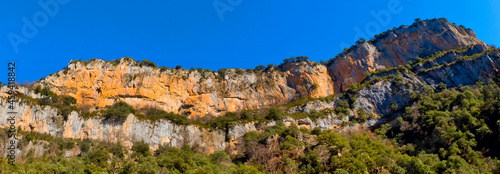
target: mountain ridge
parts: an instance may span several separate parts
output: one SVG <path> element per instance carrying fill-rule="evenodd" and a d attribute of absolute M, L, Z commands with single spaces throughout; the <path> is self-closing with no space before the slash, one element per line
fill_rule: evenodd
<path fill-rule="evenodd" d="M 374 54 L 362 54 L 375 51 L 374 46 L 367 43 L 360 44 L 358 51 L 347 53 L 345 57 L 337 60 L 348 60 L 345 64 L 355 64 L 365 77 L 354 77 L 359 81 L 343 91 L 335 92 L 335 84 L 339 79 L 332 79 L 327 66 L 307 60 L 293 61 L 259 70 L 246 71 L 234 69 L 215 72 L 203 70 L 164 69 L 155 67 L 154 63 L 145 61 L 137 62 L 130 58 L 122 58 L 115 62 L 106 62 L 102 60 L 80 61 L 71 61 L 67 68 L 49 76 L 36 84 L 40 88 L 46 87 L 47 91 L 30 87 L 19 87 L 17 91 L 20 99 L 18 108 L 19 127 L 24 130 L 46 133 L 59 137 L 81 139 L 87 138 L 112 142 L 121 142 L 128 147 L 134 142 L 143 141 L 154 149 L 164 144 L 179 147 L 186 144 L 199 146 L 205 154 L 228 148 L 238 154 L 236 147 L 246 132 L 262 130 L 281 122 L 288 126 L 293 125 L 307 129 L 350 129 L 349 124 L 361 126 L 377 126 L 402 115 L 400 111 L 413 102 L 415 93 L 427 93 L 439 88 L 442 84 L 451 87 L 458 87 L 499 77 L 500 55 L 497 48 L 486 46 L 481 40 L 475 44 L 463 45 L 459 38 L 451 50 L 433 51 L 424 59 L 414 58 L 402 61 L 411 63 L 378 70 L 368 68 L 362 71 L 362 55 L 368 55 L 375 59 Z M 124 101 L 138 109 L 154 107 L 174 113 L 158 120 L 151 120 L 139 113 L 126 113 L 123 122 L 114 122 L 108 119 L 106 113 L 116 101 Z M 211 126 L 215 131 L 208 130 L 204 127 L 190 122 L 175 121 L 176 114 L 190 115 L 192 119 L 214 119 L 207 126 Z M 75 97 L 76 103 L 68 105 L 81 108 L 74 110 L 65 106 L 49 104 L 58 96 Z M 243 117 L 243 112 L 238 116 L 231 114 L 243 110 L 254 110 L 251 115 L 268 115 L 263 118 Z M 7 112 L 7 100 L 1 98 L 2 112 Z M 7 88 L 3 85 L 0 94 L 5 97 Z M 202 112 L 213 112 L 207 115 L 197 115 Z M 334 72 L 342 72 L 343 66 L 339 70 L 329 69 Z M 293 101 L 290 107 L 282 105 Z M 337 87 L 351 83 L 347 81 Z M 0 125 L 7 125 L 4 119 Z M 448 32 L 455 33 L 455 29 Z"/>
<path fill-rule="evenodd" d="M 79 104 L 103 107 L 110 105 L 118 100 L 123 100 L 137 108 L 152 106 L 158 107 L 170 112 L 188 115 L 192 117 L 202 117 L 206 115 L 218 116 L 228 112 L 257 109 L 285 104 L 299 98 L 308 97 L 323 97 L 343 92 L 352 85 L 360 83 L 369 73 L 382 69 L 404 65 L 411 61 L 415 61 L 419 56 L 423 57 L 441 51 L 447 51 L 469 45 L 482 45 L 487 47 L 484 43 L 476 38 L 472 30 L 457 26 L 444 19 L 432 19 L 416 22 L 410 26 L 403 26 L 390 30 L 379 35 L 374 40 L 359 42 L 324 65 L 307 60 L 288 61 L 277 66 L 261 67 L 261 70 L 222 69 L 224 71 L 191 70 L 159 68 L 153 63 L 148 61 L 136 62 L 129 58 L 124 58 L 111 62 L 95 59 L 88 61 L 71 61 L 67 68 L 47 77 L 37 84 L 49 86 L 57 95 L 68 95 L 76 98 Z"/>

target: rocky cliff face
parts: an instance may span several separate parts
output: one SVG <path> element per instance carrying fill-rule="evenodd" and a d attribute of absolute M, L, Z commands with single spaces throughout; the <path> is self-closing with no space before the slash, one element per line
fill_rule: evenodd
<path fill-rule="evenodd" d="M 40 83 L 49 86 L 56 93 L 60 95 L 69 95 L 75 97 L 80 104 L 103 107 L 111 104 L 119 100 L 123 100 L 137 108 L 155 106 L 170 112 L 185 114 L 192 116 L 221 115 L 228 111 L 250 110 L 284 104 L 301 97 L 322 97 L 343 91 L 351 85 L 360 83 L 368 73 L 382 69 L 406 64 L 410 61 L 415 61 L 417 57 L 424 57 L 439 51 L 446 51 L 469 45 L 479 45 L 486 47 L 484 43 L 476 38 L 472 30 L 458 27 L 446 21 L 434 19 L 415 23 L 410 26 L 403 26 L 384 33 L 373 41 L 361 43 L 352 47 L 332 60 L 327 66 L 308 61 L 290 62 L 259 72 L 230 69 L 222 74 L 219 72 L 169 69 L 165 70 L 142 65 L 130 59 L 120 59 L 117 63 L 94 60 L 84 62 L 76 61 L 70 63 L 66 69 L 49 76 Z"/>
<path fill-rule="evenodd" d="M 185 114 L 195 117 L 207 115 L 220 115 L 228 111 L 252 110 L 285 104 L 301 97 L 322 97 L 341 92 L 353 84 L 364 83 L 357 92 L 353 110 L 343 118 L 331 113 L 325 118 L 321 118 L 314 121 L 308 118 L 296 119 L 286 118 L 282 121 L 287 125 L 294 125 L 307 128 L 335 129 L 341 127 L 342 123 L 357 115 L 356 110 L 362 108 L 368 113 L 382 115 L 399 114 L 395 110 L 404 108 L 410 103 L 412 93 L 426 92 L 429 86 L 434 89 L 441 81 L 451 88 L 499 77 L 500 57 L 499 52 L 487 52 L 490 48 L 476 38 L 471 30 L 461 28 L 441 20 L 428 20 L 388 31 L 373 41 L 359 44 L 333 59 L 327 66 L 311 61 L 290 62 L 260 71 L 248 71 L 233 69 L 221 72 L 174 69 L 162 69 L 143 65 L 127 57 L 115 62 L 106 62 L 102 60 L 80 61 L 73 61 L 65 69 L 47 77 L 36 85 L 46 86 L 59 95 L 67 95 L 75 97 L 79 105 L 92 105 L 103 107 L 112 104 L 118 100 L 122 100 L 137 108 L 148 107 L 158 107 L 170 112 Z M 106 141 L 120 142 L 129 147 L 133 142 L 143 140 L 154 148 L 163 144 L 179 147 L 186 144 L 197 148 L 206 153 L 224 149 L 238 143 L 246 132 L 263 130 L 251 122 L 246 124 L 236 125 L 228 131 L 211 130 L 192 125 L 179 125 L 163 120 L 157 122 L 141 121 L 131 114 L 123 123 L 113 123 L 97 118 L 83 119 L 75 111 L 69 115 L 67 120 L 63 120 L 57 109 L 49 106 L 39 106 L 22 100 L 17 103 L 17 125 L 23 129 L 49 134 L 59 137 L 82 139 L 87 138 Z M 336 97 L 330 102 L 316 100 L 288 109 L 286 113 L 291 114 L 334 109 L 336 104 L 341 98 Z M 464 51 L 452 51 L 421 63 L 406 66 L 404 70 L 393 70 L 367 77 L 368 73 L 385 68 L 403 65 L 420 57 L 425 57 L 440 51 L 453 50 L 464 46 L 470 46 Z M 6 93 L 7 89 L 4 85 L 0 90 L 0 115 L 7 115 Z M 31 98 L 41 98 L 42 96 L 25 87 L 19 87 L 15 90 Z M 369 126 L 386 122 L 388 118 L 368 120 Z M 8 125 L 5 119 L 0 119 L 0 126 L 4 127 Z M 267 126 L 274 125 L 271 121 Z"/>
<path fill-rule="evenodd" d="M 433 60 L 423 63 L 417 64 L 410 70 L 406 69 L 400 70 L 393 70 L 380 74 L 376 74 L 366 78 L 364 82 L 369 83 L 368 81 L 379 77 L 382 80 L 376 80 L 364 88 L 358 91 L 358 97 L 355 103 L 356 108 L 362 108 L 369 113 L 371 112 L 382 115 L 398 114 L 399 112 L 393 110 L 390 105 L 395 104 L 399 109 L 403 108 L 409 104 L 411 100 L 411 95 L 429 91 L 423 87 L 428 85 L 432 89 L 436 89 L 440 83 L 446 84 L 447 87 L 459 87 L 468 85 L 472 85 L 479 81 L 486 82 L 491 79 L 500 78 L 500 73 L 499 69 L 500 63 L 500 54 L 498 49 L 490 48 L 480 45 L 474 45 L 467 51 L 461 53 L 451 52 L 438 56 Z M 370 124 L 380 123 L 387 120 L 378 120 Z"/>
<path fill-rule="evenodd" d="M 496 53 L 497 54 L 486 54 L 480 55 L 472 60 L 466 60 L 462 61 L 455 59 L 455 61 L 448 64 L 447 63 L 435 64 L 439 66 L 437 66 L 430 68 L 423 72 L 418 74 L 420 78 L 424 80 L 428 84 L 434 86 L 440 83 L 447 84 L 448 87 L 457 87 L 467 85 L 471 85 L 479 81 L 487 82 L 490 79 L 496 78 L 500 76 L 500 54 Z"/>
<path fill-rule="evenodd" d="M 25 131 L 32 131 L 49 134 L 56 137 L 79 139 L 81 140 L 88 138 L 96 140 L 111 142 L 120 142 L 126 147 L 131 147 L 135 141 L 143 141 L 149 144 L 153 150 L 162 145 L 166 145 L 179 148 L 184 145 L 188 145 L 200 152 L 209 154 L 218 150 L 223 150 L 236 144 L 246 132 L 253 131 L 262 131 L 264 127 L 275 125 L 277 122 L 270 122 L 265 125 L 258 127 L 252 122 L 244 124 L 236 124 L 226 132 L 221 130 L 214 130 L 193 125 L 177 125 L 165 120 L 154 121 L 144 120 L 140 120 L 131 113 L 123 123 L 112 122 L 96 118 L 85 119 L 80 116 L 78 112 L 73 111 L 65 121 L 58 113 L 58 109 L 50 106 L 44 106 L 34 105 L 24 100 L 20 100 L 15 106 L 17 114 L 16 119 L 16 126 Z M 296 119 L 286 118 L 282 121 L 289 125 L 293 124 L 310 129 L 317 127 L 324 129 L 333 129 L 338 127 L 342 121 L 333 114 L 325 118 L 314 121 L 308 118 L 295 120 Z M 7 110 L 8 104 L 6 99 L 0 97 L 0 114 L 7 115 Z M 0 119 L 0 127 L 10 126 L 6 119 Z M 3 88 L 0 93 L 5 94 L 8 88 Z M 27 90 L 26 88 L 21 88 L 16 91 L 22 91 Z M 226 137 L 232 137 L 228 140 Z"/>
<path fill-rule="evenodd" d="M 290 62 L 278 67 L 259 72 L 238 72 L 234 69 L 230 69 L 222 74 L 218 72 L 205 72 L 169 69 L 164 71 L 158 68 L 142 66 L 132 60 L 123 58 L 120 62 L 115 64 L 101 60 L 97 60 L 86 62 L 71 62 L 66 69 L 44 79 L 41 83 L 49 87 L 59 95 L 67 95 L 75 97 L 79 104 L 103 107 L 112 104 L 118 100 L 122 100 L 137 108 L 155 106 L 170 112 L 185 114 L 192 116 L 219 115 L 227 111 L 233 111 L 250 110 L 277 105 L 285 104 L 295 98 L 308 96 L 323 97 L 333 93 L 333 84 L 325 67 L 317 63 L 308 61 L 296 62 Z"/>
<path fill-rule="evenodd" d="M 343 91 L 352 85 L 359 83 L 371 72 L 382 69 L 406 64 L 410 61 L 415 61 L 417 57 L 425 57 L 439 51 L 446 51 L 469 45 L 474 45 L 479 44 L 485 46 L 484 42 L 478 40 L 472 30 L 462 28 L 443 20 L 436 19 L 417 22 L 410 26 L 402 26 L 384 33 L 373 41 L 361 43 L 352 47 L 347 51 L 338 55 L 328 66 L 328 71 L 334 79 L 334 91 Z"/>

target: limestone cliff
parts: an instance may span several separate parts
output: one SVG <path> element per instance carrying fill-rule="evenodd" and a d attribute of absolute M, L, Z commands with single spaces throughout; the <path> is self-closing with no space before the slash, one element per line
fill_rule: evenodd
<path fill-rule="evenodd" d="M 149 144 L 152 149 L 156 149 L 159 145 L 166 145 L 179 148 L 184 145 L 188 145 L 196 149 L 197 151 L 209 154 L 218 150 L 223 150 L 232 146 L 239 141 L 246 132 L 253 131 L 260 131 L 264 128 L 276 124 L 275 120 L 262 126 L 260 130 L 253 122 L 242 124 L 236 124 L 226 132 L 221 130 L 216 130 L 200 127 L 196 125 L 178 125 L 166 120 L 153 121 L 145 120 L 140 120 L 131 113 L 123 123 L 119 123 L 95 118 L 85 119 L 80 116 L 78 112 L 73 111 L 65 121 L 58 113 L 58 109 L 50 106 L 40 106 L 21 99 L 15 103 L 16 121 L 16 126 L 25 131 L 32 131 L 49 134 L 56 137 L 79 139 L 80 140 L 88 138 L 96 140 L 111 142 L 120 142 L 126 147 L 131 147 L 134 142 L 143 141 Z M 288 125 L 293 124 L 310 129 L 317 127 L 324 129 L 330 129 L 337 128 L 341 121 L 333 114 L 327 117 L 313 121 L 309 118 L 294 120 L 296 119 L 286 118 L 282 121 Z M 8 104 L 6 98 L 0 98 L 0 115 L 7 115 L 8 109 Z M 0 123 L 1 127 L 10 125 L 6 119 L 0 119 Z M 5 86 L 1 88 L 0 93 L 3 94 L 8 90 Z M 24 91 L 29 89 L 20 86 L 16 91 Z M 229 141 L 226 137 L 230 137 Z"/>
<path fill-rule="evenodd" d="M 486 82 L 491 79 L 495 79 L 500 77 L 500 49 L 485 47 L 482 45 L 475 45 L 463 53 L 449 52 L 434 59 L 414 65 L 412 69 L 393 70 L 380 74 L 375 74 L 365 79 L 364 84 L 369 83 L 367 86 L 357 92 L 358 97 L 355 104 L 356 108 L 360 107 L 367 111 L 383 115 L 395 114 L 397 117 L 400 112 L 392 110 L 391 105 L 395 104 L 399 109 L 403 108 L 409 104 L 411 100 L 411 95 L 415 95 L 424 92 L 429 92 L 429 89 L 425 89 L 424 86 L 429 86 L 433 89 L 437 89 L 440 83 L 446 84 L 447 87 L 458 87 L 475 84 L 477 82 Z M 386 120 L 377 120 L 376 122 L 383 122 Z"/>
<path fill-rule="evenodd" d="M 40 84 L 48 86 L 59 95 L 67 95 L 75 97 L 81 105 L 92 105 L 103 107 L 111 104 L 118 100 L 122 100 L 137 108 L 155 106 L 170 112 L 185 114 L 192 116 L 219 115 L 227 111 L 252 110 L 271 106 L 284 104 L 296 98 L 308 96 L 323 97 L 333 93 L 333 84 L 328 74 L 325 66 L 310 61 L 290 62 L 278 67 L 256 72 L 230 69 L 222 74 L 220 72 L 171 69 L 164 70 L 147 66 L 142 66 L 130 59 L 124 58 L 115 63 L 98 60 L 93 60 L 85 62 L 77 61 L 70 63 L 66 69 L 44 79 Z"/>
<path fill-rule="evenodd" d="M 290 62 L 256 71 L 252 70 L 230 69 L 223 71 L 190 70 L 161 68 L 137 62 L 130 58 L 123 58 L 113 62 L 98 60 L 70 62 L 67 68 L 47 77 L 36 84 L 48 87 L 59 95 L 67 95 L 75 97 L 80 107 L 87 105 L 105 107 L 121 99 L 136 108 L 155 106 L 171 112 L 198 117 L 209 115 L 217 116 L 229 111 L 252 110 L 282 105 L 303 97 L 323 97 L 342 92 L 352 84 L 359 84 L 360 89 L 355 92 L 356 99 L 349 113 L 341 118 L 330 111 L 325 117 L 314 120 L 307 118 L 294 119 L 287 117 L 282 120 L 286 125 L 295 124 L 299 127 L 329 129 L 339 128 L 357 114 L 355 110 L 362 108 L 368 113 L 373 113 L 379 116 L 394 114 L 394 117 L 384 118 L 376 117 L 368 121 L 369 126 L 379 124 L 398 116 L 399 111 L 411 102 L 412 93 L 427 92 L 428 86 L 435 89 L 438 84 L 442 82 L 450 87 L 457 87 L 499 77 L 500 57 L 498 50 L 487 46 L 476 38 L 473 31 L 456 26 L 446 21 L 437 19 L 418 22 L 410 26 L 404 26 L 384 33 L 372 41 L 361 43 L 340 54 L 325 66 L 316 62 L 306 61 Z M 203 128 L 195 125 L 178 125 L 166 120 L 154 121 L 140 120 L 130 113 L 123 123 L 110 122 L 98 117 L 83 119 L 78 112 L 71 112 L 66 121 L 59 114 L 57 108 L 49 106 L 41 106 L 24 99 L 16 103 L 18 126 L 22 129 L 45 133 L 60 137 L 81 139 L 86 138 L 107 141 L 120 142 L 129 147 L 133 142 L 143 140 L 154 148 L 163 144 L 179 147 L 186 144 L 197 147 L 202 151 L 207 153 L 228 148 L 241 141 L 241 137 L 248 131 L 261 131 L 265 127 L 277 123 L 272 120 L 262 127 L 256 126 L 253 122 L 238 124 L 226 131 Z M 287 109 L 284 113 L 291 114 L 309 113 L 313 110 L 334 110 L 341 97 L 337 96 L 329 102 L 315 100 Z M 6 86 L 1 86 L 0 91 L 0 115 L 7 115 Z M 32 89 L 20 86 L 15 90 L 28 98 L 42 98 L 41 94 L 35 94 Z M 395 67 L 399 65 L 407 65 L 381 73 L 373 73 L 384 68 Z M 437 53 L 442 53 L 417 63 L 409 63 Z M 1 118 L 0 127 L 8 126 L 6 119 Z"/>
<path fill-rule="evenodd" d="M 382 69 L 406 64 L 410 61 L 414 61 L 419 57 L 424 57 L 439 51 L 446 51 L 469 45 L 479 45 L 486 47 L 484 43 L 476 38 L 472 30 L 459 27 L 444 20 L 434 19 L 414 23 L 410 26 L 404 26 L 385 32 L 369 42 L 362 42 L 350 48 L 331 60 L 327 66 L 311 61 L 290 62 L 260 71 L 244 71 L 240 69 L 230 69 L 223 72 L 176 69 L 162 69 L 144 65 L 129 58 L 124 58 L 114 62 L 107 62 L 102 60 L 78 61 L 73 61 L 65 69 L 45 78 L 40 84 L 48 86 L 56 93 L 60 95 L 69 95 L 75 97 L 80 104 L 103 107 L 111 104 L 118 100 L 123 100 L 137 108 L 155 106 L 171 112 L 193 116 L 220 115 L 228 111 L 236 111 L 257 109 L 284 104 L 301 97 L 322 97 L 343 91 L 351 85 L 360 83 L 370 72 Z"/>
<path fill-rule="evenodd" d="M 463 46 L 480 44 L 486 46 L 483 41 L 478 40 L 472 30 L 463 28 L 450 23 L 443 19 L 433 19 L 414 23 L 410 26 L 404 26 L 384 32 L 373 40 L 367 42 L 363 42 L 353 46 L 336 57 L 328 64 L 328 71 L 334 79 L 334 91 L 342 91 L 350 87 L 350 85 L 359 83 L 371 72 L 382 69 L 406 64 L 410 61 L 415 61 L 418 57 L 422 58 L 439 51 L 446 51 L 458 48 Z"/>

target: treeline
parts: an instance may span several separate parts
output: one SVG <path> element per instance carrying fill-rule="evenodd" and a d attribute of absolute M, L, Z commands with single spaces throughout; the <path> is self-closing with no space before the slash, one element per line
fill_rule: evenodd
<path fill-rule="evenodd" d="M 467 166 L 467 170 L 476 171 L 480 171 L 480 173 L 487 173 L 487 169 L 493 169 L 498 173 L 500 150 L 499 144 L 500 136 L 500 90 L 499 83 L 491 80 L 487 83 L 479 82 L 473 86 L 465 86 L 458 89 L 447 89 L 445 84 L 440 84 L 438 88 L 439 92 L 431 91 L 427 93 L 419 94 L 418 101 L 409 107 L 405 108 L 404 116 L 398 120 L 398 124 L 394 125 L 385 125 L 378 131 L 382 136 L 391 138 L 396 142 L 402 144 L 407 144 L 412 150 L 414 154 L 424 152 L 434 154 L 436 160 L 447 161 L 456 161 L 462 164 L 458 166 Z M 446 170 L 441 162 L 437 161 L 427 165 L 431 168 L 434 168 L 438 172 Z"/>
<path fill-rule="evenodd" d="M 7 159 L 0 157 L 0 173 L 38 173 L 42 174 L 53 173 L 66 173 L 70 174 L 89 173 L 113 173 L 124 174 L 135 173 L 145 174 L 168 173 L 217 173 L 240 174 L 257 174 L 262 173 L 256 168 L 250 165 L 232 163 L 230 157 L 223 151 L 217 151 L 209 155 L 204 155 L 199 153 L 195 153 L 190 147 L 185 146 L 180 149 L 166 146 L 160 146 L 156 151 L 150 151 L 149 145 L 143 142 L 135 142 L 131 149 L 125 148 L 120 144 L 95 141 L 87 139 L 79 140 L 55 138 L 49 135 L 37 133 L 30 133 L 22 132 L 23 138 L 19 143 L 19 147 L 21 151 L 28 151 L 26 155 L 18 158 L 14 166 L 7 164 Z M 44 155 L 40 157 L 36 157 L 34 148 L 28 149 L 29 141 L 33 146 L 37 146 L 43 148 Z M 0 142 L 8 141 L 5 129 L 0 129 Z M 68 151 L 77 151 L 81 151 L 77 156 L 70 158 L 64 157 Z"/>

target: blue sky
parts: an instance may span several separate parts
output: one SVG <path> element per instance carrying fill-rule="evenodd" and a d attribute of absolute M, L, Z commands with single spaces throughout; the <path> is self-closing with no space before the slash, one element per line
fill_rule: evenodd
<path fill-rule="evenodd" d="M 99 58 L 107 60 L 128 56 L 137 60 L 148 59 L 160 66 L 174 67 L 180 64 L 185 68 L 196 67 L 209 68 L 215 70 L 222 68 L 252 68 L 261 64 L 278 64 L 284 59 L 292 56 L 305 55 L 314 61 L 327 60 L 335 56 L 347 45 L 353 44 L 357 36 L 364 35 L 372 38 L 374 33 L 379 33 L 394 27 L 411 24 L 416 17 L 421 19 L 445 17 L 451 22 L 463 25 L 474 30 L 478 38 L 489 44 L 500 46 L 500 13 L 493 8 L 500 7 L 500 0 L 471 1 L 459 0 L 450 1 L 407 0 L 357 1 L 353 2 L 341 1 L 321 2 L 292 0 L 280 1 L 220 0 L 196 1 L 191 0 L 139 1 L 123 0 L 119 1 L 75 0 L 16 0 L 2 2 L 0 9 L 0 56 L 4 64 L 12 60 L 17 62 L 17 82 L 34 81 L 66 67 L 70 60 Z M 0 70 L 2 74 L 0 81 L 6 83 L 6 66 Z M 56 4 L 58 8 L 49 5 L 47 11 L 37 3 Z"/>

